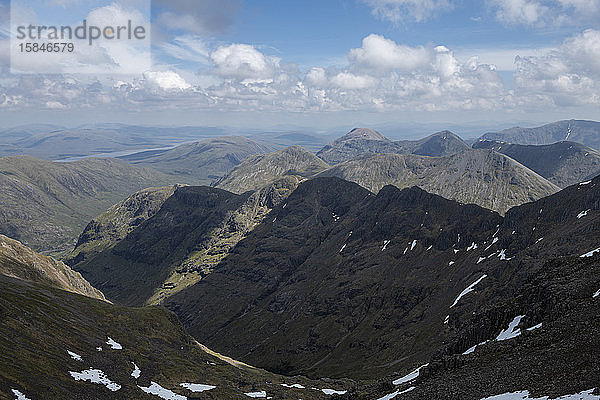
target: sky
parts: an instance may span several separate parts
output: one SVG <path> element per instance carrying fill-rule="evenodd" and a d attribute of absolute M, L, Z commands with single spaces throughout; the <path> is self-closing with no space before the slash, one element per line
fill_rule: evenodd
<path fill-rule="evenodd" d="M 154 0 L 143 14 L 136 11 L 150 5 L 142 0 L 91 1 L 87 0 L 13 0 L 0 0 L 0 117 L 6 126 L 30 123 L 60 123 L 64 125 L 104 122 L 117 122 L 162 125 L 200 125 L 245 127 L 255 129 L 278 126 L 301 126 L 316 129 L 350 124 L 362 126 L 415 123 L 512 125 L 526 120 L 532 124 L 570 118 L 597 119 L 600 114 L 600 0 L 252 0 Z M 12 73 L 10 66 L 11 10 L 13 21 L 22 17 L 41 22 L 75 24 L 86 18 L 96 21 L 110 21 L 124 15 L 134 15 L 151 27 L 151 40 L 147 49 L 118 46 L 104 48 L 96 47 L 75 61 L 41 58 L 35 73 Z M 83 62 L 95 68 L 83 72 L 73 67 Z"/>

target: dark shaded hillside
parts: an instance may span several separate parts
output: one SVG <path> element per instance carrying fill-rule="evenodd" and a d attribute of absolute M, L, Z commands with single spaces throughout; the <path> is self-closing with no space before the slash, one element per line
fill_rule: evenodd
<path fill-rule="evenodd" d="M 600 152 L 578 143 L 564 141 L 548 145 L 523 145 L 484 140 L 478 140 L 472 147 L 478 149 L 491 149 L 508 156 L 534 171 L 556 185 L 563 188 L 583 181 L 600 174 Z"/>
<path fill-rule="evenodd" d="M 0 158 L 0 233 L 16 239 L 37 251 L 61 255 L 72 248 L 78 235 L 92 218 L 129 195 L 143 188 L 171 183 L 173 179 L 152 169 L 134 167 L 122 161 L 111 159 L 87 159 L 71 163 L 51 162 L 24 156 Z"/>

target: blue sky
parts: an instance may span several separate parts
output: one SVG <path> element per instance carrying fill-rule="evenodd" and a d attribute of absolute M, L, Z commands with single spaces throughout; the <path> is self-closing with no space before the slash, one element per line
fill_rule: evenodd
<path fill-rule="evenodd" d="M 347 123 L 383 124 L 431 122 L 454 124 L 487 121 L 504 125 L 521 121 L 545 122 L 563 118 L 597 119 L 600 109 L 600 0 L 301 0 L 219 0 L 154 0 L 152 4 L 153 66 L 142 72 L 125 74 L 77 74 L 67 68 L 61 74 L 14 75 L 9 72 L 7 58 L 0 58 L 0 114 L 7 123 L 22 123 L 34 112 L 43 120 L 61 119 L 75 124 L 91 120 L 140 123 L 234 125 L 258 128 L 274 125 L 331 126 Z M 92 11 L 85 0 L 52 0 L 64 19 L 80 20 Z M 0 1 L 0 45 L 9 48 L 8 2 Z M 94 2 L 117 12 L 144 0 Z M 119 61 L 117 52 L 111 59 Z"/>

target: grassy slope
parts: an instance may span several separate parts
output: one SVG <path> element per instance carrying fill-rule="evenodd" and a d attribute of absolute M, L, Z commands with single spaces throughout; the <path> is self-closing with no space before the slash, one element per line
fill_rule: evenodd
<path fill-rule="evenodd" d="M 171 183 L 174 179 L 151 169 L 133 167 L 124 162 L 112 159 L 87 159 L 71 163 L 55 163 L 25 156 L 0 158 L 0 232 L 16 239 L 37 251 L 59 254 L 72 248 L 78 235 L 92 218 L 132 193 L 143 188 Z"/>

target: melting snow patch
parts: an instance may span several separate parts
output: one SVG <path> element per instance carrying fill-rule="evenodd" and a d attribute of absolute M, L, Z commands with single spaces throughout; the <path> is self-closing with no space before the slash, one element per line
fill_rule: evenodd
<path fill-rule="evenodd" d="M 551 399 L 547 396 L 542 397 L 538 398 L 529 397 L 530 395 L 529 391 L 522 391 L 509 393 L 488 397 L 481 399 L 482 400 L 600 400 L 600 395 L 592 395 L 594 389 L 590 389 L 576 394 L 562 396 L 557 398 Z"/>
<path fill-rule="evenodd" d="M 450 307 L 451 308 L 455 306 L 459 301 L 462 297 L 475 290 L 473 288 L 485 278 L 488 276 L 485 274 L 477 280 L 466 288 L 466 289 L 461 292 Z"/>
<path fill-rule="evenodd" d="M 30 400 L 24 394 L 17 390 L 16 389 L 12 389 L 13 394 L 16 396 L 16 400 Z"/>
<path fill-rule="evenodd" d="M 578 185 L 580 186 L 587 185 L 593 182 L 591 181 L 585 181 L 587 182 L 582 182 Z"/>
<path fill-rule="evenodd" d="M 80 373 L 76 372 L 69 371 L 69 374 L 77 381 L 81 380 L 84 381 L 89 381 L 93 383 L 97 383 L 106 386 L 109 390 L 114 391 L 118 391 L 122 386 L 114 382 L 107 378 L 103 371 L 96 369 L 89 369 L 81 372 Z"/>
<path fill-rule="evenodd" d="M 595 254 L 600 252 L 600 248 L 595 249 L 587 253 L 580 256 L 580 258 L 584 258 L 591 257 Z"/>
<path fill-rule="evenodd" d="M 465 250 L 470 251 L 478 248 L 478 245 L 474 242 Z"/>
<path fill-rule="evenodd" d="M 467 355 L 473 353 L 478 346 L 481 346 L 489 342 L 489 340 L 487 340 L 483 342 L 473 346 L 461 354 L 463 355 Z"/>
<path fill-rule="evenodd" d="M 253 392 L 245 393 L 246 396 L 254 398 L 266 398 L 266 396 L 267 396 L 265 391 L 261 391 L 259 392 Z"/>
<path fill-rule="evenodd" d="M 516 337 L 521 334 L 521 330 L 517 327 L 524 315 L 519 315 L 512 320 L 509 325 L 508 328 L 500 332 L 496 339 L 497 341 L 501 341 L 511 339 Z"/>
<path fill-rule="evenodd" d="M 599 296 L 600 296 L 600 290 L 599 290 L 597 291 L 596 291 L 592 297 L 595 298 Z"/>
<path fill-rule="evenodd" d="M 501 250 L 501 251 L 499 255 L 500 260 L 504 260 L 508 261 L 513 259 L 505 256 L 507 255 L 505 254 L 506 250 L 505 249 Z"/>
<path fill-rule="evenodd" d="M 588 210 L 580 212 L 577 216 L 578 220 L 579 219 L 588 215 L 589 211 L 591 211 L 591 209 L 588 209 Z"/>
<path fill-rule="evenodd" d="M 282 383 L 281 386 L 283 386 L 287 388 L 292 388 L 305 389 L 305 387 L 303 385 L 299 384 L 288 384 Z"/>
<path fill-rule="evenodd" d="M 140 377 L 141 373 L 141 371 L 137 365 L 133 362 L 132 362 L 134 369 L 132 373 L 131 372 L 131 376 L 137 379 Z"/>
<path fill-rule="evenodd" d="M 320 389 L 324 394 L 331 395 L 337 394 L 338 395 L 342 395 L 346 393 L 348 391 L 340 391 L 332 389 Z"/>
<path fill-rule="evenodd" d="M 421 369 L 429 365 L 428 363 L 421 366 L 405 376 L 394 381 L 393 382 L 394 385 L 400 385 L 414 380 L 419 376 L 420 372 Z"/>
<path fill-rule="evenodd" d="M 390 242 L 390 240 L 384 240 L 382 249 L 380 250 L 383 251 L 387 248 L 387 246 Z"/>
<path fill-rule="evenodd" d="M 83 361 L 81 356 L 73 352 L 69 351 L 67 351 L 70 357 L 75 360 L 79 361 Z"/>
<path fill-rule="evenodd" d="M 397 391 L 393 393 L 386 395 L 378 399 L 379 400 L 390 400 L 394 398 L 400 394 L 403 394 L 411 391 L 415 389 L 417 387 L 412 386 L 405 390 L 401 391 Z"/>
<path fill-rule="evenodd" d="M 118 343 L 112 339 L 113 338 L 108 337 L 108 342 L 107 340 L 106 344 L 110 345 L 112 349 L 121 350 L 122 348 L 121 344 Z"/>
<path fill-rule="evenodd" d="M 186 383 L 182 383 L 179 385 L 193 392 L 201 392 L 211 390 L 217 387 L 215 386 L 202 384 Z"/>
<path fill-rule="evenodd" d="M 542 323 L 540 323 L 532 327 L 525 329 L 528 331 L 532 331 L 538 329 L 542 327 Z"/>
<path fill-rule="evenodd" d="M 155 395 L 165 400 L 187 400 L 187 397 L 177 394 L 161 386 L 155 382 L 151 381 L 151 385 L 148 387 L 137 386 L 146 393 Z"/>

